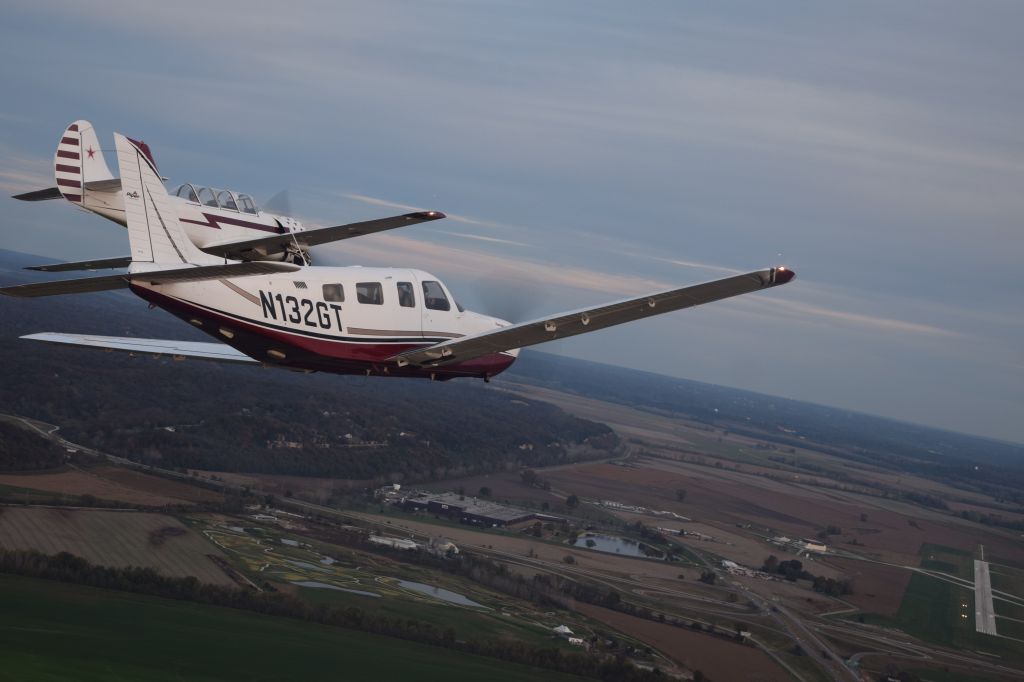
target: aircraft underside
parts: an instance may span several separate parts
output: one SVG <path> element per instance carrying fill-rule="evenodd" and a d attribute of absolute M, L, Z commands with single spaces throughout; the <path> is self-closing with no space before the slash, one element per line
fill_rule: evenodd
<path fill-rule="evenodd" d="M 502 372 L 514 363 L 515 357 L 505 353 L 494 353 L 443 367 L 429 368 L 412 365 L 400 366 L 390 358 L 400 353 L 433 345 L 434 341 L 410 342 L 400 339 L 346 339 L 309 333 L 298 333 L 237 316 L 156 292 L 147 287 L 131 286 L 133 293 L 196 327 L 220 341 L 261 362 L 299 371 L 316 371 L 339 374 L 425 378 L 441 381 L 459 377 L 490 378 Z"/>

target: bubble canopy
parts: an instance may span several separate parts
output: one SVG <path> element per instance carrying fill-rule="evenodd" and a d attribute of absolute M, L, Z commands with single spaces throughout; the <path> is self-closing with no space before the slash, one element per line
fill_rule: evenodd
<path fill-rule="evenodd" d="M 188 202 L 216 208 L 254 215 L 258 215 L 261 212 L 250 195 L 202 186 L 196 186 L 190 183 L 186 183 L 179 186 L 173 194 L 178 197 Z"/>

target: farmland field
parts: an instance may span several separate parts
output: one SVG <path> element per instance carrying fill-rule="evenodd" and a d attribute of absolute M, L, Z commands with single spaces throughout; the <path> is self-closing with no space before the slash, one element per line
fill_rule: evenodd
<path fill-rule="evenodd" d="M 174 517 L 153 513 L 8 507 L 0 510 L 0 547 L 7 549 L 35 550 L 48 554 L 66 551 L 84 558 L 93 564 L 118 567 L 137 566 L 153 567 L 165 575 L 175 577 L 194 576 L 204 583 L 232 584 L 232 580 L 206 555 L 225 556 L 218 548 L 197 533 L 188 529 Z"/>
<path fill-rule="evenodd" d="M 75 468 L 57 472 L 21 474 L 0 474 L 0 485 L 16 488 L 44 491 L 61 495 L 79 496 L 89 494 L 101 500 L 125 502 L 131 504 L 158 506 L 199 502 L 215 502 L 222 499 L 221 494 L 194 486 L 119 467 L 109 466 L 99 466 L 86 468 Z"/>
<path fill-rule="evenodd" d="M 439 679 L 456 682 L 486 679 L 498 682 L 521 680 L 570 680 L 578 678 L 433 647 L 364 633 L 229 609 L 0 574 L 0 595 L 4 616 L 0 629 L 0 681 L 75 679 L 81 682 L 101 681 L 240 680 L 323 679 L 326 671 L 336 671 L 336 679 L 365 679 L 382 680 Z"/>
<path fill-rule="evenodd" d="M 720 680 L 755 680 L 759 682 L 782 681 L 791 679 L 788 673 L 764 653 L 752 646 L 693 632 L 687 629 L 654 622 L 597 606 L 579 603 L 575 606 L 581 613 L 607 624 L 654 647 L 677 662 L 693 670 L 700 670 L 713 679 Z"/>

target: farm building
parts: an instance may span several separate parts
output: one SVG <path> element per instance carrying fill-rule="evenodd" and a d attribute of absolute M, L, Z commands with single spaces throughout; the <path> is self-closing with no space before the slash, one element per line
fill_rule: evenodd
<path fill-rule="evenodd" d="M 805 551 L 823 553 L 827 552 L 827 546 L 823 543 L 819 541 L 811 539 L 802 539 L 800 543 Z"/>
<path fill-rule="evenodd" d="M 487 526 L 505 526 L 533 519 L 539 516 L 533 512 L 449 492 L 441 493 L 419 492 L 402 500 L 401 505 L 407 510 L 420 510 L 459 519 L 461 522 Z"/>

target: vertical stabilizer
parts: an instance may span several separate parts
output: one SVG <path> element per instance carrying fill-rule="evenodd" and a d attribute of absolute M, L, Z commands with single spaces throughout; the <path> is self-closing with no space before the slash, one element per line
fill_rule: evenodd
<path fill-rule="evenodd" d="M 180 225 L 177 213 L 168 195 L 147 147 L 120 134 L 114 133 L 121 178 L 121 190 L 124 201 L 126 223 L 129 235 L 132 263 L 158 263 L 163 266 L 187 264 L 207 264 L 222 263 L 221 259 L 204 253 L 194 246 Z"/>
<path fill-rule="evenodd" d="M 86 182 L 114 179 L 106 163 L 94 128 L 88 121 L 78 120 L 68 126 L 62 135 L 57 147 L 54 159 L 54 172 L 57 185 L 63 197 L 74 204 L 82 205 Z"/>

